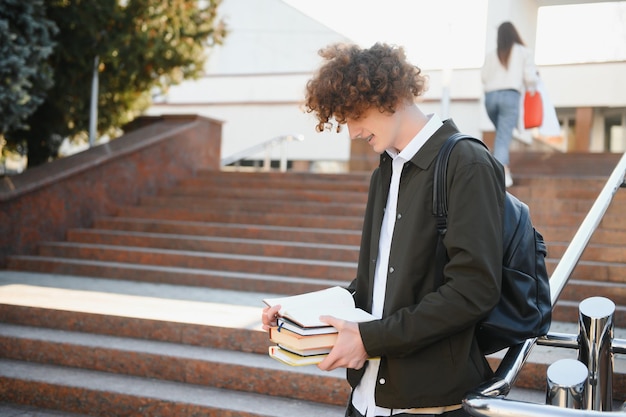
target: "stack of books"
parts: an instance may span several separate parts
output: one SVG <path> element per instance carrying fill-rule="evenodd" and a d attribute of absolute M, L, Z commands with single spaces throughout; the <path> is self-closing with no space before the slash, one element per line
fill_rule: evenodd
<path fill-rule="evenodd" d="M 323 360 L 333 347 L 338 335 L 337 330 L 331 326 L 311 328 L 303 328 L 292 322 L 283 318 L 278 318 L 278 326 L 270 328 L 269 333 L 270 340 L 277 346 L 270 346 L 270 356 L 280 361 L 293 366 L 315 364 L 319 363 Z"/>
<path fill-rule="evenodd" d="M 281 305 L 277 326 L 270 328 L 269 333 L 270 340 L 277 345 L 269 346 L 269 355 L 279 361 L 292 366 L 310 365 L 319 363 L 326 357 L 333 347 L 338 335 L 337 329 L 319 320 L 320 315 L 330 315 L 347 321 L 360 322 L 372 320 L 376 318 L 362 309 L 355 308 L 352 296 L 346 289 L 339 287 L 333 287 L 327 289 L 293 296 L 267 299 L 262 300 L 269 306 Z"/>

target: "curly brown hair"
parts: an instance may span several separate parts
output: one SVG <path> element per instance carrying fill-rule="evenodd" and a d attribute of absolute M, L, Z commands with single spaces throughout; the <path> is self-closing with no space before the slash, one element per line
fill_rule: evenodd
<path fill-rule="evenodd" d="M 412 102 L 426 90 L 426 78 L 418 67 L 407 62 L 403 47 L 377 43 L 368 49 L 362 49 L 356 45 L 348 44 L 333 44 L 319 51 L 319 55 L 326 61 L 311 80 L 307 82 L 305 104 L 307 113 L 315 112 L 318 120 L 316 130 L 320 132 L 326 129 L 332 129 L 331 117 L 336 119 L 338 132 L 348 119 L 358 119 L 368 108 L 375 107 L 382 112 L 394 113 L 399 103 Z"/>

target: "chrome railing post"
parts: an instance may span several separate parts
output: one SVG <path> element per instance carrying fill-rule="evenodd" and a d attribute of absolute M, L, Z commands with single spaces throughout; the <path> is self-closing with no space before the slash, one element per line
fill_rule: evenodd
<path fill-rule="evenodd" d="M 613 355 L 612 348 L 615 305 L 611 300 L 603 297 L 591 297 L 582 301 L 579 306 L 579 352 L 578 359 L 588 367 L 588 380 L 586 386 L 586 408 L 591 410 L 606 411 L 612 411 L 612 403 Z"/>
<path fill-rule="evenodd" d="M 547 381 L 546 404 L 557 406 L 563 408 L 584 409 L 586 404 L 585 397 L 586 389 L 588 378 L 588 368 L 581 362 L 574 359 L 562 359 L 555 362 L 548 367 L 547 374 Z"/>

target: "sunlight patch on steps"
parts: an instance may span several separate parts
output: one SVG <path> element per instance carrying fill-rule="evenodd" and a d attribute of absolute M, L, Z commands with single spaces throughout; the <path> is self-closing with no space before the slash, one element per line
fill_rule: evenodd
<path fill-rule="evenodd" d="M 254 307 L 220 303 L 178 300 L 130 295 L 45 287 L 19 284 L 0 285 L 0 304 L 60 310 L 143 319 L 203 325 L 256 330 L 261 330 L 261 315 L 262 307 Z"/>

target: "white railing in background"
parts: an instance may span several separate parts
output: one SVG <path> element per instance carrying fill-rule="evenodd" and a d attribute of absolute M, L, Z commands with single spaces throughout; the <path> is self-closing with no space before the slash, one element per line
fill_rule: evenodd
<path fill-rule="evenodd" d="M 280 146 L 280 171 L 284 173 L 287 169 L 286 142 L 295 141 L 303 141 L 305 137 L 301 134 L 289 134 L 279 136 L 258 144 L 227 157 L 221 159 L 221 166 L 224 167 L 235 163 L 235 166 L 239 166 L 240 161 L 246 159 L 264 152 L 264 161 L 262 167 L 264 171 L 269 171 L 271 167 L 271 152 L 273 148 Z"/>

